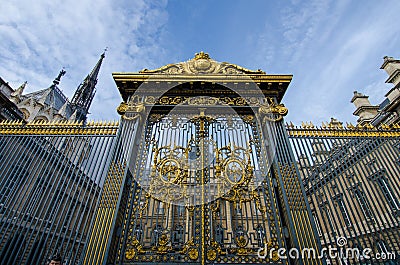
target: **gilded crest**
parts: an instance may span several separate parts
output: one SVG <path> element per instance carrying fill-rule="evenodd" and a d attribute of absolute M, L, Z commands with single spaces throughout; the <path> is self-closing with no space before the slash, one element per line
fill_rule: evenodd
<path fill-rule="evenodd" d="M 233 75 L 256 74 L 265 74 L 265 72 L 258 70 L 254 71 L 237 65 L 225 62 L 219 62 L 212 59 L 211 58 L 208 53 L 202 51 L 195 54 L 194 58 L 185 62 L 182 62 L 174 64 L 169 64 L 153 70 L 145 69 L 139 72 L 141 73 L 158 74 L 170 74 L 168 75 L 183 74 L 193 75 L 202 74 L 212 74 Z"/>

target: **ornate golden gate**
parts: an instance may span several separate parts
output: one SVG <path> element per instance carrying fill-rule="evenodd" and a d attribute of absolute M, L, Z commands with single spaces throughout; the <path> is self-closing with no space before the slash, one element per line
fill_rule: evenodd
<path fill-rule="evenodd" d="M 122 119 L 117 145 L 113 154 L 108 177 L 94 223 L 92 234 L 86 251 L 85 264 L 136 264 L 158 263 L 175 264 L 179 263 L 212 264 L 266 263 L 271 264 L 320 264 L 321 260 L 286 259 L 278 257 L 276 251 L 267 256 L 262 250 L 274 248 L 295 249 L 301 250 L 306 247 L 312 247 L 319 251 L 319 244 L 314 234 L 315 229 L 310 222 L 310 210 L 304 198 L 304 190 L 301 185 L 281 117 L 288 111 L 279 103 L 292 76 L 270 76 L 261 71 L 251 71 L 232 64 L 216 62 L 201 52 L 194 59 L 184 63 L 169 65 L 153 71 L 145 70 L 137 74 L 115 73 L 114 77 L 124 100 L 118 109 Z"/>
<path fill-rule="evenodd" d="M 260 144 L 258 123 L 253 115 L 207 115 L 200 109 L 199 114 L 190 113 L 175 113 L 170 115 L 150 114 L 144 134 L 144 140 L 135 167 L 135 179 L 142 185 L 137 185 L 131 193 L 136 197 L 127 199 L 132 202 L 126 213 L 127 221 L 125 230 L 130 234 L 126 236 L 125 261 L 173 261 L 198 262 L 203 260 L 214 261 L 257 261 L 257 250 L 266 244 L 283 245 L 280 234 L 275 225 L 280 221 L 278 215 L 271 214 L 277 211 L 275 204 L 276 200 L 270 185 L 271 180 L 267 175 L 268 164 L 260 157 L 265 157 Z"/>

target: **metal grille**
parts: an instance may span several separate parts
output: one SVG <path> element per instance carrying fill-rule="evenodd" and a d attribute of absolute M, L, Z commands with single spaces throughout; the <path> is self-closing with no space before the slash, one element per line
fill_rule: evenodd
<path fill-rule="evenodd" d="M 400 236 L 399 225 L 400 211 L 399 204 L 400 196 L 399 165 L 400 150 L 399 129 L 379 131 L 372 129 L 358 129 L 328 128 L 324 129 L 310 128 L 289 128 L 290 142 L 294 151 L 307 197 L 309 202 L 317 231 L 323 247 L 357 248 L 361 251 L 367 248 L 371 249 L 371 259 L 354 258 L 350 255 L 342 257 L 327 257 L 331 264 L 398 264 L 400 252 Z M 374 253 L 382 253 L 387 254 L 386 259 L 375 259 Z"/>
<path fill-rule="evenodd" d="M 40 123 L 24 125 L 6 122 L 0 125 L 0 241 L 1 249 L 0 264 L 45 264 L 50 256 L 57 252 L 61 254 L 66 264 L 77 264 L 81 258 L 92 218 L 104 182 L 107 165 L 107 154 L 113 146 L 117 125 L 95 123 L 86 127 L 73 123 Z"/>
<path fill-rule="evenodd" d="M 260 128 L 254 116 L 248 115 L 239 116 L 231 115 L 216 116 L 196 115 L 169 115 L 151 114 L 143 131 L 141 144 L 134 164 L 129 168 L 134 179 L 131 185 L 120 238 L 116 263 L 176 262 L 195 263 L 263 263 L 267 261 L 257 256 L 258 249 L 267 245 L 285 247 L 282 230 L 278 227 L 281 223 L 276 194 L 272 187 L 272 181 L 266 156 L 261 144 Z M 267 260 L 277 264 L 286 264 L 285 260 Z"/>

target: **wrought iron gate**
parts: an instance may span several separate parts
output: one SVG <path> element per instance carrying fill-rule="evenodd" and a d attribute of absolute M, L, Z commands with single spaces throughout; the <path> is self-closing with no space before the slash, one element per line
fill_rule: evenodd
<path fill-rule="evenodd" d="M 121 246 L 124 262 L 134 261 L 167 262 L 181 261 L 199 263 L 203 261 L 219 263 L 266 262 L 257 256 L 258 250 L 268 244 L 272 246 L 284 246 L 281 230 L 276 226 L 280 223 L 275 194 L 271 188 L 272 181 L 268 174 L 269 164 L 261 144 L 260 128 L 254 115 L 207 115 L 200 109 L 199 114 L 189 113 L 185 116 L 176 114 L 169 115 L 151 114 L 143 134 L 144 140 L 140 149 L 133 174 L 135 180 L 128 201 L 132 202 L 126 210 L 126 225 Z"/>

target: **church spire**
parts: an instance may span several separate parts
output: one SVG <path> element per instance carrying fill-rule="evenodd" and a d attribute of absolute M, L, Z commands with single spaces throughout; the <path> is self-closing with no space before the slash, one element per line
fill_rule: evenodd
<path fill-rule="evenodd" d="M 72 99 L 71 103 L 73 107 L 76 112 L 76 120 L 81 121 L 85 121 L 92 101 L 96 92 L 96 88 L 95 87 L 97 83 L 97 79 L 102 62 L 105 56 L 105 51 L 101 54 L 100 58 L 95 66 L 91 72 L 78 87 Z"/>

